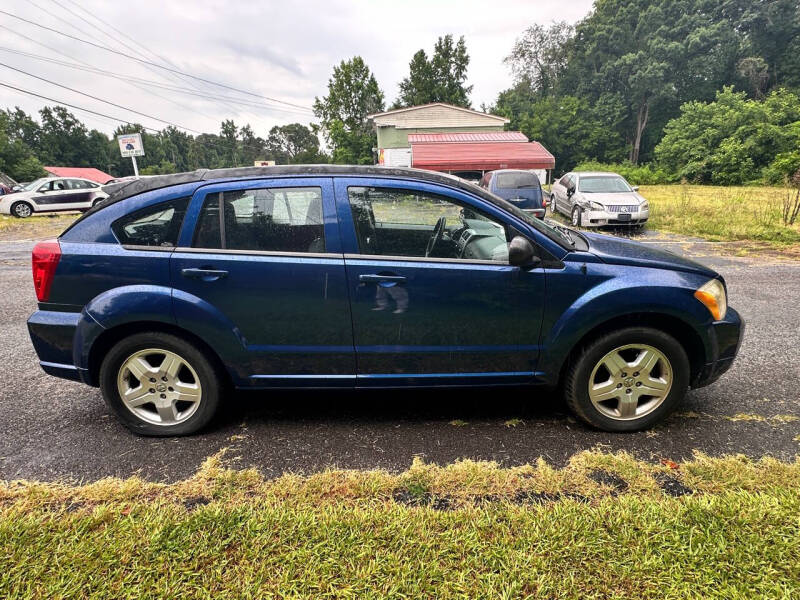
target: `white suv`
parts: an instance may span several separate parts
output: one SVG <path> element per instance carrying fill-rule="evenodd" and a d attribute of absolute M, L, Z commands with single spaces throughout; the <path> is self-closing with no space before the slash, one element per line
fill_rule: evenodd
<path fill-rule="evenodd" d="M 552 184 L 551 197 L 551 207 L 554 212 L 560 212 L 570 217 L 573 226 L 596 227 L 607 225 L 628 225 L 643 226 L 649 218 L 649 204 L 638 192 L 638 187 L 630 186 L 626 180 L 618 174 L 609 172 L 570 172 Z"/>
<path fill-rule="evenodd" d="M 21 191 L 0 197 L 0 214 L 8 214 L 22 218 L 28 217 L 37 212 L 44 212 L 86 210 L 108 197 L 99 184 L 90 180 L 81 178 L 42 178 L 25 185 Z"/>

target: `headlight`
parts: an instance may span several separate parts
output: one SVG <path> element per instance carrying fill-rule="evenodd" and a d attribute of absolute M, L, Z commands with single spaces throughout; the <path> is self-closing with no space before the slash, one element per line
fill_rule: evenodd
<path fill-rule="evenodd" d="M 724 285 L 718 279 L 712 279 L 697 290 L 694 295 L 698 300 L 706 306 L 716 321 L 722 320 L 725 316 L 727 309 L 727 303 Z"/>
<path fill-rule="evenodd" d="M 646 201 L 642 203 L 639 208 L 640 211 L 648 211 L 649 209 L 649 203 Z"/>
<path fill-rule="evenodd" d="M 591 210 L 604 211 L 605 209 L 604 205 L 601 204 L 597 202 L 589 202 L 589 205 Z"/>

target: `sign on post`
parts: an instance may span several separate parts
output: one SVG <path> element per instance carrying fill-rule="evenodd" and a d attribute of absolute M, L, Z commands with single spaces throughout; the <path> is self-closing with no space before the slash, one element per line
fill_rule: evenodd
<path fill-rule="evenodd" d="M 133 133 L 129 134 L 122 134 L 117 137 L 122 157 L 131 157 L 135 176 L 139 175 L 138 170 L 138 166 L 136 161 L 136 157 L 145 155 L 144 151 L 141 136 L 139 133 Z"/>

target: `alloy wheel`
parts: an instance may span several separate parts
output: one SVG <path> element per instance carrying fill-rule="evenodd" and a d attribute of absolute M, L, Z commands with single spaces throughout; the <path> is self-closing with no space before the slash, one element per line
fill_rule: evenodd
<path fill-rule="evenodd" d="M 135 352 L 123 362 L 118 372 L 117 387 L 121 399 L 126 408 L 139 418 L 151 424 L 167 426 L 180 423 L 191 417 L 198 409 L 202 401 L 202 387 L 196 371 L 185 359 L 173 352 L 163 349 L 151 348 Z"/>
<path fill-rule="evenodd" d="M 14 212 L 17 217 L 24 218 L 30 217 L 32 213 L 31 208 L 28 204 L 21 202 L 14 206 Z"/>
<path fill-rule="evenodd" d="M 595 366 L 589 379 L 588 388 L 589 398 L 596 409 L 606 417 L 617 420 L 629 420 L 641 418 L 657 409 L 669 395 L 673 380 L 672 366 L 664 353 L 651 346 L 642 344 L 631 344 L 616 348 L 601 358 Z"/>

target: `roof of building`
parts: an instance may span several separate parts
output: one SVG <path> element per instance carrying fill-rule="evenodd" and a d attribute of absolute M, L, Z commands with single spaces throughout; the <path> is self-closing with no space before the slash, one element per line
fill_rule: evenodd
<path fill-rule="evenodd" d="M 479 170 L 486 171 L 511 168 L 526 169 L 552 169 L 556 165 L 553 155 L 537 141 L 532 142 L 455 143 L 412 143 L 412 167 L 440 171 L 464 171 Z"/>
<path fill-rule="evenodd" d="M 368 115 L 368 119 L 373 121 L 376 126 L 393 126 L 398 129 L 419 128 L 485 127 L 495 127 L 506 124 L 510 120 L 503 117 L 444 103 L 439 102 L 404 108 Z"/>
<path fill-rule="evenodd" d="M 45 166 L 44 169 L 48 172 L 57 177 L 72 177 L 88 179 L 97 183 L 104 184 L 113 179 L 113 176 L 94 168 Z"/>
<path fill-rule="evenodd" d="M 496 142 L 500 143 L 505 142 L 528 142 L 528 138 L 522 132 L 516 131 L 493 131 L 489 132 L 460 132 L 438 133 L 422 133 L 408 134 L 408 141 L 413 144 L 434 143 L 445 143 Z"/>

